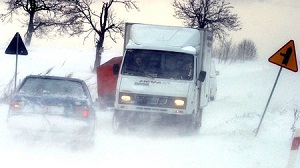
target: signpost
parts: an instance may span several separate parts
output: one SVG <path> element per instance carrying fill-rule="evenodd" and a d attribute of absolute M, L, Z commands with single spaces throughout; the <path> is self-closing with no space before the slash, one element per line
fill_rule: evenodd
<path fill-rule="evenodd" d="M 259 130 L 263 119 L 264 117 L 269 104 L 274 91 L 278 80 L 282 70 L 282 68 L 285 68 L 295 72 L 299 71 L 298 70 L 296 55 L 295 46 L 294 47 L 294 42 L 295 41 L 291 40 L 287 43 L 274 54 L 268 59 L 269 61 L 270 62 L 280 66 L 280 70 L 279 71 L 275 82 L 268 100 L 266 105 L 262 116 L 258 127 L 256 130 L 255 136 L 257 136 Z"/>
<path fill-rule="evenodd" d="M 5 54 L 16 54 L 16 58 L 15 71 L 15 78 L 14 89 L 16 89 L 17 77 L 17 73 L 18 59 L 18 55 L 28 55 L 27 49 L 26 48 L 19 33 L 17 32 L 11 41 L 9 45 L 5 51 Z"/>

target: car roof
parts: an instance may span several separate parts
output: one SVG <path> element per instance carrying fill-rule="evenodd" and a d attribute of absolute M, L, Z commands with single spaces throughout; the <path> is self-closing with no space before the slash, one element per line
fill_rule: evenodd
<path fill-rule="evenodd" d="M 72 81 L 76 82 L 80 82 L 84 83 L 84 81 L 80 79 L 76 78 L 67 77 L 57 76 L 41 75 L 29 75 L 25 77 L 28 78 L 34 78 L 49 79 L 64 80 Z"/>

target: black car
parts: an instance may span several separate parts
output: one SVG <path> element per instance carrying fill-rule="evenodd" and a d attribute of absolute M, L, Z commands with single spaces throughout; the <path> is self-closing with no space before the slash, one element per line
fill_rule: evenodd
<path fill-rule="evenodd" d="M 24 134 L 28 136 L 40 136 L 46 134 L 50 137 L 57 137 L 61 136 L 62 141 L 70 140 L 73 142 L 85 143 L 90 145 L 94 143 L 96 115 L 93 106 L 93 104 L 89 90 L 86 84 L 83 80 L 66 77 L 50 76 L 30 75 L 24 79 L 10 100 L 10 105 L 7 117 L 7 124 L 10 131 L 14 133 L 19 133 L 23 136 Z"/>

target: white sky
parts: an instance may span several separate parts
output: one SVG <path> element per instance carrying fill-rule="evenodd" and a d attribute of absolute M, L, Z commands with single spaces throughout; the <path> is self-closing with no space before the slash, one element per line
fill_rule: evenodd
<path fill-rule="evenodd" d="M 231 32 L 231 37 L 234 43 L 237 43 L 244 39 L 250 39 L 254 41 L 257 47 L 259 57 L 264 59 L 269 57 L 291 39 L 295 41 L 296 51 L 300 49 L 297 45 L 300 44 L 299 34 L 300 28 L 300 23 L 299 19 L 300 13 L 300 3 L 295 0 L 228 0 L 234 8 L 232 12 L 237 13 L 242 23 L 242 30 L 237 32 Z M 137 4 L 140 8 L 140 12 L 132 10 L 127 13 L 121 6 L 117 5 L 115 11 L 118 18 L 123 18 L 129 22 L 135 22 L 155 24 L 168 25 L 182 26 L 182 20 L 177 20 L 174 16 L 174 11 L 171 2 L 174 0 L 136 0 Z M 57 36 L 55 41 L 50 39 L 44 40 L 33 39 L 32 45 L 36 45 L 48 43 L 47 45 L 60 45 L 66 47 L 73 46 L 87 48 L 93 50 L 94 48 L 92 35 L 83 45 L 83 36 L 81 37 L 68 38 L 66 36 L 59 38 Z M 8 44 L 15 33 L 20 32 L 21 36 L 25 34 L 26 29 L 19 26 L 17 19 L 14 24 L 0 23 L 0 44 L 4 43 Z M 121 54 L 123 42 L 123 38 L 119 37 L 116 45 L 109 40 L 106 40 L 105 47 L 108 50 Z M 0 11 L 3 11 L 3 6 L 2 4 Z"/>

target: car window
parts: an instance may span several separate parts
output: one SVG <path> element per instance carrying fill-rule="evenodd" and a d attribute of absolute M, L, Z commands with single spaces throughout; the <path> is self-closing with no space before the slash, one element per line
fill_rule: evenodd
<path fill-rule="evenodd" d="M 52 79 L 34 78 L 27 78 L 22 86 L 19 91 L 19 93 L 24 94 L 26 94 L 38 96 L 43 96 L 47 95 L 51 96 L 68 97 L 85 98 L 87 97 L 83 87 L 81 83 L 80 82 L 65 80 Z"/>

